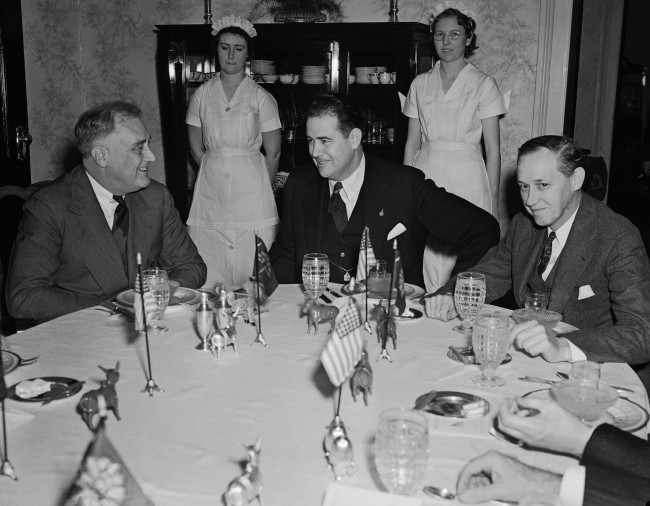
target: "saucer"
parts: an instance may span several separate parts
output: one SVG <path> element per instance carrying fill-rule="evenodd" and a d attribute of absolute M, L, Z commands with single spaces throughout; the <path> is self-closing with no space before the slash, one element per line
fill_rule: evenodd
<path fill-rule="evenodd" d="M 490 405 L 488 401 L 480 397 L 463 392 L 451 391 L 439 391 L 434 398 L 430 400 L 428 406 L 424 411 L 439 416 L 457 418 L 473 418 L 486 415 L 490 410 Z M 463 408 L 467 405 L 479 402 L 483 403 L 483 412 L 477 415 L 467 416 L 463 413 Z"/>
<path fill-rule="evenodd" d="M 16 388 L 19 383 L 12 385 L 8 390 L 8 395 L 11 399 L 22 402 L 42 402 L 50 400 L 61 400 L 72 396 L 80 392 L 83 387 L 84 383 L 72 378 L 64 377 L 48 377 L 33 378 L 24 381 L 33 381 L 37 379 L 52 383 L 50 390 L 34 397 L 26 398 L 21 397 L 16 394 Z M 61 390 L 76 383 L 78 383 L 64 395 L 61 395 Z"/>

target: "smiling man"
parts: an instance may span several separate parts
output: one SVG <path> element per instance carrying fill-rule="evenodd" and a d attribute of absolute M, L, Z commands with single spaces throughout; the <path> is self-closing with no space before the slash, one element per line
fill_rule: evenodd
<path fill-rule="evenodd" d="M 362 132 L 365 122 L 360 108 L 347 95 L 325 94 L 317 98 L 308 109 L 306 128 L 309 150 L 313 163 L 294 169 L 286 182 L 282 223 L 270 254 L 278 281 L 282 283 L 301 283 L 302 257 L 309 252 L 327 253 L 330 262 L 330 281 L 340 283 L 350 280 L 345 273 L 355 274 L 363 229 L 368 226 L 376 258 L 387 260 L 391 270 L 394 256 L 391 231 L 396 231 L 406 282 L 423 286 L 422 267 L 424 248 L 428 233 L 455 246 L 458 250 L 457 271 L 471 266 L 499 239 L 499 229 L 496 220 L 488 213 L 437 186 L 417 169 L 363 155 Z"/>
<path fill-rule="evenodd" d="M 525 212 L 514 216 L 505 239 L 470 270 L 486 274 L 487 302 L 497 299 L 512 288 L 516 300 L 522 307 L 526 293 L 546 293 L 549 297 L 548 309 L 561 313 L 565 322 L 581 329 L 565 334 L 563 338 L 547 335 L 542 326 L 535 322 L 527 322 L 516 326 L 512 332 L 517 345 L 532 355 L 540 355 L 552 362 L 588 359 L 600 362 L 624 362 L 640 366 L 650 361 L 650 269 L 648 257 L 638 231 L 630 222 L 580 190 L 586 173 L 581 166 L 581 151 L 571 139 L 560 136 L 542 136 L 528 141 L 521 146 L 518 156 L 517 179 Z M 447 321 L 456 315 L 452 295 L 438 295 L 427 300 L 426 309 L 429 316 Z M 452 292 L 456 280 L 452 279 L 439 293 Z M 648 373 L 638 371 L 647 389 L 650 384 Z"/>
<path fill-rule="evenodd" d="M 37 192 L 27 201 L 12 255 L 7 283 L 7 303 L 10 315 L 26 324 L 37 323 L 99 303 L 133 286 L 137 271 L 136 254 L 141 253 L 144 267 L 154 264 L 168 271 L 170 279 L 178 281 L 182 286 L 194 288 L 202 286 L 206 276 L 206 267 L 185 229 L 173 204 L 172 197 L 163 185 L 150 179 L 147 166 L 156 159 L 150 148 L 150 135 L 141 117 L 141 110 L 133 104 L 122 102 L 110 102 L 95 106 L 82 114 L 74 128 L 77 145 L 82 155 L 82 164 Z"/>

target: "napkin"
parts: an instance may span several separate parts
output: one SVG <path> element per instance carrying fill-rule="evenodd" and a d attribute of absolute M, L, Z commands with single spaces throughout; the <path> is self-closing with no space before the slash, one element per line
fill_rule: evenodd
<path fill-rule="evenodd" d="M 356 506 L 360 505 L 387 506 L 422 506 L 422 501 L 414 497 L 400 496 L 378 491 L 355 488 L 337 483 L 331 483 L 328 487 L 323 501 L 322 506 Z"/>
<path fill-rule="evenodd" d="M 39 378 L 38 379 L 32 380 L 23 381 L 18 384 L 15 389 L 15 392 L 18 397 L 25 399 L 29 399 L 35 397 L 44 393 L 50 391 L 52 383 Z"/>
<path fill-rule="evenodd" d="M 485 410 L 485 402 L 482 400 L 473 403 L 469 403 L 463 406 L 462 411 L 463 416 L 467 417 L 478 416 L 482 416 Z"/>
<path fill-rule="evenodd" d="M 5 409 L 4 413 L 7 426 L 7 429 L 11 429 L 20 425 L 34 418 L 34 414 L 23 411 L 15 408 L 5 403 Z"/>

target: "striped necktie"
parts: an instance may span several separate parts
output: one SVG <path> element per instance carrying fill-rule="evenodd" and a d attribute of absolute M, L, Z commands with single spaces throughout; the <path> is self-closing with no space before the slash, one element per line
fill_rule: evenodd
<path fill-rule="evenodd" d="M 335 185 L 329 204 L 328 211 L 332 216 L 336 227 L 340 234 L 344 230 L 347 225 L 348 221 L 346 206 L 339 192 L 343 189 L 341 182 L 339 180 Z"/>
<path fill-rule="evenodd" d="M 552 244 L 556 237 L 555 231 L 551 231 L 546 240 L 544 244 L 538 267 L 538 274 L 541 278 L 549 262 L 551 257 L 552 251 Z"/>

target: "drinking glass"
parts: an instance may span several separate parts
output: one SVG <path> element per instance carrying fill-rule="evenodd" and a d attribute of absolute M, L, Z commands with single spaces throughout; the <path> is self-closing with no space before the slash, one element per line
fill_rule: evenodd
<path fill-rule="evenodd" d="M 486 286 L 485 277 L 483 274 L 471 272 L 463 272 L 458 275 L 455 286 L 454 301 L 456 309 L 462 320 L 461 325 L 453 327 L 453 330 L 467 335 L 471 334 L 472 325 L 477 313 L 481 308 L 485 300 L 486 292 Z"/>
<path fill-rule="evenodd" d="M 507 313 L 496 311 L 483 311 L 477 316 L 472 330 L 472 344 L 477 361 L 481 364 L 482 374 L 471 378 L 475 384 L 491 387 L 497 387 L 506 384 L 503 379 L 495 376 L 496 369 L 501 363 L 505 357 L 510 343 L 509 336 L 509 317 Z"/>
<path fill-rule="evenodd" d="M 309 253 L 304 255 L 302 267 L 302 276 L 304 288 L 309 298 L 315 300 L 323 294 L 328 284 L 330 271 L 329 262 L 327 255 L 320 253 Z"/>
<path fill-rule="evenodd" d="M 600 364 L 592 361 L 585 360 L 572 363 L 569 375 L 569 381 L 579 386 L 583 386 L 595 388 L 598 388 L 600 377 Z"/>
<path fill-rule="evenodd" d="M 194 348 L 203 351 L 208 351 L 211 349 L 211 345 L 207 340 L 213 328 L 213 323 L 214 313 L 212 308 L 208 302 L 207 293 L 204 292 L 201 294 L 202 298 L 200 305 L 196 310 L 196 321 L 197 329 L 202 341 Z"/>
<path fill-rule="evenodd" d="M 525 300 L 524 307 L 526 311 L 526 316 L 528 320 L 534 319 L 538 319 L 537 317 L 547 309 L 548 302 L 548 298 L 545 294 L 535 293 L 530 293 L 525 296 Z"/>
<path fill-rule="evenodd" d="M 392 493 L 404 495 L 412 495 L 419 487 L 426 471 L 429 449 L 428 421 L 424 413 L 405 408 L 397 408 L 381 412 L 375 443 L 375 463 L 378 474 L 387 490 Z"/>
<path fill-rule="evenodd" d="M 143 283 L 147 284 L 156 303 L 157 309 L 151 316 L 152 323 L 148 323 L 148 328 L 150 332 L 157 333 L 165 332 L 169 329 L 167 327 L 153 322 L 159 322 L 162 318 L 169 302 L 170 294 L 170 289 L 168 275 L 166 271 L 158 268 L 144 270 L 142 274 L 143 278 Z"/>

